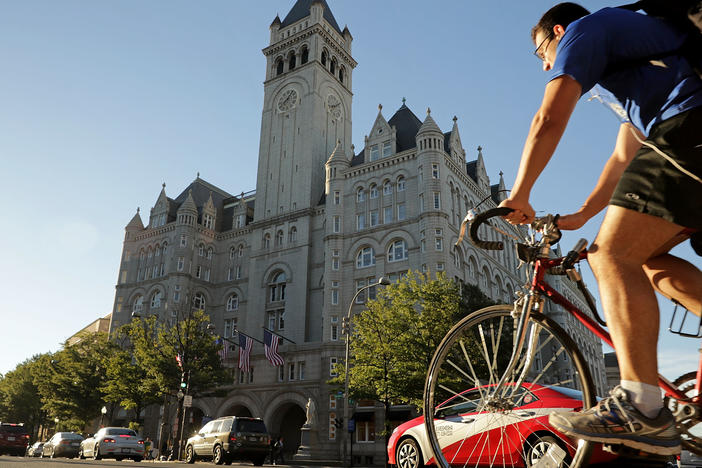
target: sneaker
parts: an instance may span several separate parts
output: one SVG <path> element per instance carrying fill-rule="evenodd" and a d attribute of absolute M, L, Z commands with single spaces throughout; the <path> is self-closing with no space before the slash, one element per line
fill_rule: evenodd
<path fill-rule="evenodd" d="M 610 391 L 610 396 L 602 400 L 595 406 L 585 411 L 579 412 L 552 413 L 549 418 L 549 423 L 555 428 L 566 435 L 585 440 L 613 444 L 620 444 L 647 452 L 662 455 L 672 455 L 679 454 L 681 450 L 680 436 L 676 428 L 673 416 L 669 409 L 663 407 L 656 418 L 649 418 L 640 413 L 629 400 L 628 392 L 619 386 Z"/>

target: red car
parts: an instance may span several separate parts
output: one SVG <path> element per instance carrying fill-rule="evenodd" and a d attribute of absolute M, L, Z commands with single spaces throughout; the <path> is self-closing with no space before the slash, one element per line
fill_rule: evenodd
<path fill-rule="evenodd" d="M 581 409 L 582 397 L 578 391 L 561 387 L 524 383 L 512 396 L 517 406 L 501 413 L 476 413 L 476 406 L 480 399 L 480 393 L 484 387 L 470 389 L 437 406 L 435 425 L 444 456 L 452 464 L 463 466 L 491 466 L 530 467 L 536 464 L 548 451 L 558 459 L 566 461 L 561 466 L 566 466 L 567 460 L 574 452 L 574 442 L 548 424 L 548 415 L 555 411 L 569 411 Z M 423 417 L 418 417 L 397 427 L 390 437 L 387 449 L 390 463 L 400 468 L 417 468 L 434 463 L 429 441 L 427 436 Z M 614 455 L 604 452 L 596 445 L 590 462 L 604 462 L 613 459 Z"/>

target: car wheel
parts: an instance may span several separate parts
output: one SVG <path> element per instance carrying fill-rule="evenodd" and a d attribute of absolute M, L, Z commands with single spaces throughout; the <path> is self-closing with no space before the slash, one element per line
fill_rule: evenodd
<path fill-rule="evenodd" d="M 115 460 L 118 461 L 118 462 L 123 460 L 123 458 L 121 457 L 116 457 Z"/>
<path fill-rule="evenodd" d="M 55 451 L 53 448 L 49 457 L 50 459 L 54 459 L 55 457 Z"/>
<path fill-rule="evenodd" d="M 142 457 L 136 457 L 132 459 L 134 460 L 132 461 L 136 462 L 140 462 L 142 461 Z"/>
<path fill-rule="evenodd" d="M 185 462 L 189 464 L 191 464 L 195 462 L 195 458 L 193 446 L 189 444 L 186 448 L 185 455 Z"/>
<path fill-rule="evenodd" d="M 93 449 L 93 459 L 95 460 L 99 460 L 103 457 L 100 456 L 99 450 L 99 446 L 100 445 L 96 444 Z"/>
<path fill-rule="evenodd" d="M 536 438 L 532 438 L 528 441 L 525 451 L 525 455 L 527 467 L 535 466 L 544 456 L 551 446 L 555 445 L 560 446 L 559 442 L 555 437 L 548 435 L 544 435 Z M 566 460 L 558 466 L 564 467 L 567 466 L 567 460 Z"/>
<path fill-rule="evenodd" d="M 84 448 L 80 447 L 78 455 L 78 458 L 82 460 L 85 459 L 85 455 L 84 454 L 83 449 Z"/>
<path fill-rule="evenodd" d="M 216 465 L 221 465 L 224 461 L 224 455 L 223 450 L 221 445 L 216 445 L 213 450 L 213 463 Z"/>
<path fill-rule="evenodd" d="M 421 468 L 423 464 L 421 451 L 416 441 L 411 438 L 406 438 L 401 441 L 396 452 L 396 464 L 398 468 Z"/>

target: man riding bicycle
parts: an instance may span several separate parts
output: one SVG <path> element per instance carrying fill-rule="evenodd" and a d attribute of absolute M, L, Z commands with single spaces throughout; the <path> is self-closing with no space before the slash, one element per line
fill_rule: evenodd
<path fill-rule="evenodd" d="M 606 215 L 588 258 L 597 280 L 607 322 L 617 351 L 622 383 L 595 407 L 580 413 L 554 413 L 549 422 L 559 430 L 574 437 L 601 442 L 617 443 L 659 454 L 675 454 L 680 452 L 680 441 L 671 412 L 663 407 L 657 376 L 657 350 L 659 313 L 654 290 L 674 299 L 699 316 L 702 312 L 702 272 L 690 263 L 667 252 L 694 233 L 693 242 L 699 242 L 702 219 L 702 82 L 685 57 L 676 53 L 685 39 L 684 34 L 660 19 L 620 8 L 605 8 L 592 14 L 576 3 L 561 3 L 546 12 L 532 31 L 537 56 L 542 60 L 544 71 L 551 72 L 542 103 L 534 118 L 525 144 L 517 177 L 510 196 L 500 204 L 515 210 L 505 218 L 515 224 L 531 223 L 535 213 L 528 201 L 532 187 L 553 154 L 579 98 L 597 84 L 612 93 L 625 110 L 629 121 L 620 126 L 614 151 L 606 163 L 594 189 L 577 212 L 559 218 L 560 229 L 577 229 L 608 205 Z M 671 54 L 654 61 L 645 59 L 667 53 Z M 699 244 L 692 244 L 701 255 Z"/>

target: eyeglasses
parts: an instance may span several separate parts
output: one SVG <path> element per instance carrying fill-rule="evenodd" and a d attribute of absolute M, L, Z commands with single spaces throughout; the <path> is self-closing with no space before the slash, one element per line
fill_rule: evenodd
<path fill-rule="evenodd" d="M 541 42 L 538 46 L 534 51 L 533 53 L 538 59 L 542 61 L 545 60 L 545 56 L 544 52 L 541 51 L 542 47 L 545 51 L 547 49 L 553 37 L 553 31 L 551 31 Z M 548 41 L 548 42 L 545 47 L 543 47 L 545 42 Z"/>

